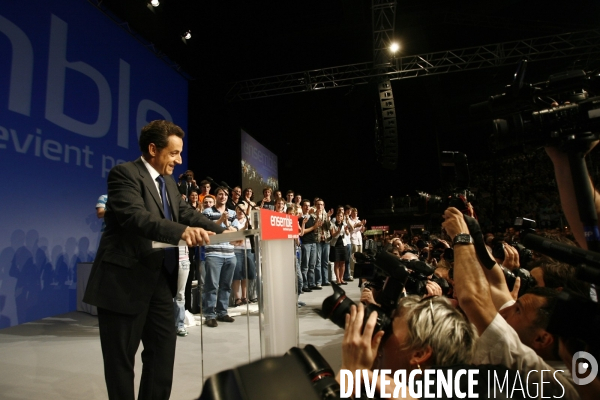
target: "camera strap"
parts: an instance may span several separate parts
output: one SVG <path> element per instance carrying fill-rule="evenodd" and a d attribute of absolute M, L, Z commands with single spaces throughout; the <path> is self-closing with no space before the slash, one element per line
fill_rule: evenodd
<path fill-rule="evenodd" d="M 484 237 L 479 224 L 476 219 L 463 214 L 464 219 L 469 229 L 470 234 L 473 239 L 474 244 L 476 253 L 479 260 L 489 271 L 496 265 L 496 261 L 491 257 L 485 245 Z"/>

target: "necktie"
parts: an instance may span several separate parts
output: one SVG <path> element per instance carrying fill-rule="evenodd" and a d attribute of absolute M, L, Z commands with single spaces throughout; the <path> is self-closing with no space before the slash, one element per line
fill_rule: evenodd
<path fill-rule="evenodd" d="M 172 216 L 168 201 L 166 190 L 166 186 L 164 178 L 161 174 L 156 179 L 158 182 L 160 187 L 162 200 L 163 210 L 164 215 L 166 220 L 167 219 L 172 220 Z"/>
<path fill-rule="evenodd" d="M 178 249 L 174 247 L 170 247 L 165 249 L 165 251 L 163 263 L 166 269 L 169 273 L 173 272 L 178 264 Z M 159 184 L 162 199 L 163 211 L 165 219 L 173 220 L 171 210 L 168 201 L 166 190 L 166 184 L 163 176 L 159 175 L 156 179 Z"/>

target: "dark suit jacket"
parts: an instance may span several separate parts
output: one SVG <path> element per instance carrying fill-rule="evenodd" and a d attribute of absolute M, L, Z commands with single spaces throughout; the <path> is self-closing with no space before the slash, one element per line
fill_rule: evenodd
<path fill-rule="evenodd" d="M 184 195 L 189 196 L 187 185 L 187 181 L 182 181 L 178 186 L 179 192 Z M 189 190 L 191 191 L 193 188 L 199 195 L 201 192 L 199 186 L 192 184 L 191 183 Z"/>
<path fill-rule="evenodd" d="M 107 210 L 104 218 L 106 225 L 90 275 L 83 302 L 113 311 L 128 314 L 138 313 L 148 304 L 156 283 L 163 271 L 164 249 L 152 249 L 151 241 L 156 241 L 177 244 L 187 226 L 199 227 L 221 234 L 224 229 L 193 209 L 180 197 L 177 185 L 171 177 L 165 176 L 166 188 L 172 206 L 173 221 L 164 218 L 161 199 L 155 183 L 142 160 L 117 165 L 111 170 L 108 177 L 108 199 Z M 177 282 L 177 267 L 169 277 L 169 283 L 174 296 Z"/>

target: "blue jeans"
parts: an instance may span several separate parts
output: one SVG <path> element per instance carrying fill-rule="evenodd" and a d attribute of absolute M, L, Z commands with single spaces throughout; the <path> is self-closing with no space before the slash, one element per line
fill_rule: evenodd
<path fill-rule="evenodd" d="M 231 289 L 231 285 L 236 265 L 236 260 L 235 256 L 228 258 L 224 258 L 216 256 L 206 256 L 205 269 L 206 271 L 204 289 L 202 296 L 203 302 L 203 312 L 207 320 L 227 315 L 227 311 Z"/>
<path fill-rule="evenodd" d="M 346 281 L 350 279 L 350 262 L 346 260 L 344 273 L 343 280 L 345 280 Z M 350 260 L 352 246 L 351 244 L 347 244 L 345 247 L 348 260 Z"/>
<path fill-rule="evenodd" d="M 315 271 L 315 277 L 317 285 L 329 283 L 328 274 L 329 268 L 329 264 L 330 242 L 318 242 L 317 245 L 317 257 Z"/>
<path fill-rule="evenodd" d="M 303 242 L 302 246 L 301 259 L 302 259 L 301 266 L 301 271 L 303 279 L 303 288 L 311 287 L 315 285 L 315 267 L 316 259 L 317 247 L 316 243 L 303 244 Z"/>
<path fill-rule="evenodd" d="M 240 249 L 235 249 L 234 251 L 236 258 L 236 266 L 233 279 L 236 280 L 251 279 L 255 279 L 256 275 L 256 269 L 254 259 L 254 254 L 250 250 Z M 247 262 L 247 272 L 246 269 L 246 261 L 243 259 L 246 258 Z M 246 257 L 243 256 L 246 255 Z"/>
<path fill-rule="evenodd" d="M 302 274 L 300 265 L 301 261 L 301 251 L 299 250 L 295 255 L 296 281 L 297 279 L 297 293 L 299 296 L 302 292 L 303 282 L 303 276 Z"/>
<path fill-rule="evenodd" d="M 190 270 L 190 260 L 179 260 L 179 269 L 178 278 L 177 291 L 174 303 L 175 319 L 175 324 L 177 329 L 184 329 L 185 309 L 185 287 L 187 282 L 187 278 Z"/>

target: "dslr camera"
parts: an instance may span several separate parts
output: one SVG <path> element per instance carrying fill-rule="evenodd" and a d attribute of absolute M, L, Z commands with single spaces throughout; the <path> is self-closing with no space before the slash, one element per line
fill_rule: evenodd
<path fill-rule="evenodd" d="M 387 252 L 380 252 L 375 255 L 362 253 L 355 253 L 356 263 L 353 277 L 367 280 L 366 287 L 372 288 L 377 293 L 375 299 L 380 306 L 369 304 L 365 308 L 363 327 L 372 312 L 376 311 L 378 315 L 374 333 L 383 330 L 388 332 L 392 322 L 391 315 L 398 305 L 399 299 L 407 295 L 423 295 L 427 294 L 426 285 L 428 277 L 434 273 L 435 268 L 425 262 L 417 260 L 403 260 Z M 355 304 L 338 285 L 332 284 L 334 293 L 323 301 L 322 308 L 322 317 L 329 319 L 341 328 L 345 328 L 345 315 L 350 313 L 350 307 Z M 448 293 L 450 287 L 447 281 L 434 275 L 433 281 L 437 282 L 440 286 L 444 295 Z"/>

